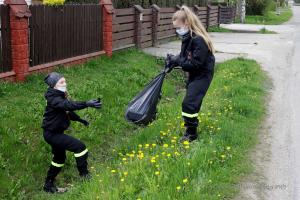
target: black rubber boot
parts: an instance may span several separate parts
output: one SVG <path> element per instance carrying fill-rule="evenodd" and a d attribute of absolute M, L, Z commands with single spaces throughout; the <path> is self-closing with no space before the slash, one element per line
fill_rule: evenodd
<path fill-rule="evenodd" d="M 58 190 L 56 186 L 54 184 L 53 180 L 49 180 L 47 181 L 46 181 L 43 187 L 43 190 L 48 193 L 54 193 L 58 192 Z"/>
<path fill-rule="evenodd" d="M 80 157 L 78 157 L 76 158 L 77 168 L 80 176 L 82 177 L 86 177 L 90 176 L 89 173 L 87 160 L 88 156 L 88 153 L 86 153 L 86 154 Z"/>
<path fill-rule="evenodd" d="M 52 180 L 46 180 L 44 186 L 43 185 L 43 190 L 48 193 L 63 193 L 67 191 L 67 188 L 58 188 L 54 185 L 54 181 Z"/>
<path fill-rule="evenodd" d="M 187 141 L 191 142 L 197 139 L 198 137 L 197 131 L 197 127 L 187 127 L 185 134 L 184 134 L 180 140 L 182 142 Z"/>
<path fill-rule="evenodd" d="M 88 172 L 89 173 L 81 174 L 80 175 L 81 179 L 84 181 L 90 181 L 92 177 L 90 173 Z"/>

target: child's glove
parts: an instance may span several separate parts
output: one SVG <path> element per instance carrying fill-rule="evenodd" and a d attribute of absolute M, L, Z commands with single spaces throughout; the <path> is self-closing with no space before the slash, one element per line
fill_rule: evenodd
<path fill-rule="evenodd" d="M 81 123 L 85 126 L 89 126 L 89 122 L 83 119 L 80 119 L 77 121 Z"/>
<path fill-rule="evenodd" d="M 89 107 L 97 108 L 97 109 L 101 108 L 102 104 L 100 100 L 98 99 L 99 100 L 94 99 L 92 100 L 90 100 L 86 102 L 86 105 Z"/>
<path fill-rule="evenodd" d="M 173 68 L 179 65 L 179 57 L 180 59 L 179 55 L 175 56 L 171 54 L 167 54 L 167 57 L 165 61 L 165 65 L 166 71 L 167 73 L 171 72 Z"/>

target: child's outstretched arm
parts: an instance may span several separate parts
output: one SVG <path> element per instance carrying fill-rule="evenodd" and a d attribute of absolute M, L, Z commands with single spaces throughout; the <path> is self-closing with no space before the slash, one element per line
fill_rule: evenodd
<path fill-rule="evenodd" d="M 69 111 L 68 114 L 70 120 L 79 122 L 86 126 L 90 125 L 89 124 L 89 122 L 83 119 L 73 111 Z"/>
<path fill-rule="evenodd" d="M 61 109 L 66 111 L 70 111 L 79 110 L 89 107 L 97 108 L 101 108 L 101 102 L 97 100 L 90 100 L 86 102 L 77 102 L 67 99 L 66 99 L 62 97 L 56 97 L 58 98 L 51 99 L 49 102 L 50 105 L 55 108 Z"/>

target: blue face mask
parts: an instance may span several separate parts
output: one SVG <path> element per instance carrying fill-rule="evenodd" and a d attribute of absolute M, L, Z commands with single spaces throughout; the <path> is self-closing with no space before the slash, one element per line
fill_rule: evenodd
<path fill-rule="evenodd" d="M 181 37 L 185 35 L 189 32 L 189 31 L 190 30 L 185 27 L 181 27 L 176 29 L 176 33 Z"/>

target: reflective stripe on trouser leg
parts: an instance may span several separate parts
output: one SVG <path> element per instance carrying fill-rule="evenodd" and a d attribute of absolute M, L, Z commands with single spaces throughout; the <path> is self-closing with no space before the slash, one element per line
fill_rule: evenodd
<path fill-rule="evenodd" d="M 51 164 L 52 165 L 59 168 L 64 166 L 64 164 L 54 163 L 56 162 L 52 161 Z"/>
<path fill-rule="evenodd" d="M 198 117 L 198 113 L 191 114 L 184 112 L 182 112 L 182 116 L 184 117 L 193 118 Z"/>
<path fill-rule="evenodd" d="M 88 151 L 86 148 L 84 151 L 83 149 L 83 151 L 79 153 L 75 153 L 74 156 L 77 158 L 82 156 L 86 154 Z"/>

